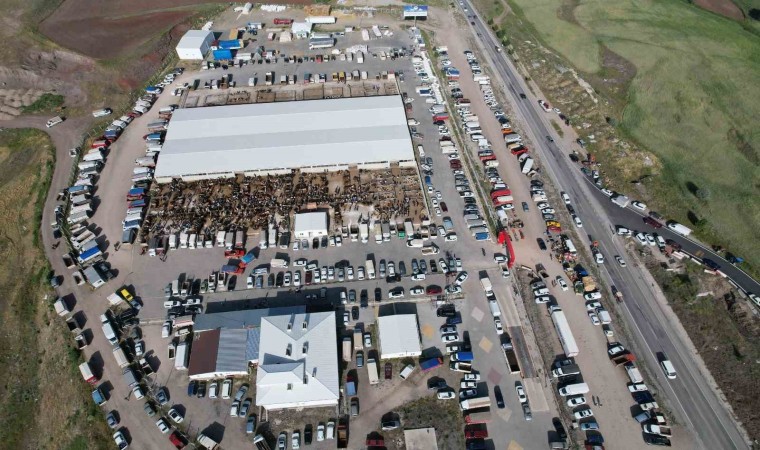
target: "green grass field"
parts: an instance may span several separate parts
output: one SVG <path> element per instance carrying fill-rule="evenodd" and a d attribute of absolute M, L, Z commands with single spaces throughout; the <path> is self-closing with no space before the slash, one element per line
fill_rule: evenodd
<path fill-rule="evenodd" d="M 575 23 L 560 19 L 558 13 L 563 0 L 510 0 L 518 15 L 527 20 L 543 41 L 583 73 L 594 74 L 601 69 L 600 49 L 605 46 L 636 66 L 637 72 L 626 92 L 620 126 L 623 131 L 659 158 L 663 168 L 662 173 L 647 183 L 655 198 L 649 201 L 669 216 L 688 224 L 687 215 L 689 211 L 704 221 L 698 228 L 699 235 L 709 238 L 746 259 L 756 270 L 760 269 L 760 134 L 756 121 L 760 114 L 760 39 L 737 23 L 676 0 L 665 0 L 658 2 L 626 0 L 611 2 L 596 0 L 581 0 L 574 11 Z M 699 199 L 693 193 L 693 185 L 710 193 L 708 199 Z"/>

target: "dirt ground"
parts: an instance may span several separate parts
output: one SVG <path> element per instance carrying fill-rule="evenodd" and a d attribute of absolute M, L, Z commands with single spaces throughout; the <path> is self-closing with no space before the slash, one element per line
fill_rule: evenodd
<path fill-rule="evenodd" d="M 40 24 L 40 31 L 52 40 L 65 47 L 91 57 L 108 59 L 127 55 L 154 37 L 156 33 L 176 27 L 195 13 L 201 7 L 210 3 L 230 4 L 225 1 L 183 0 L 166 0 L 159 3 L 147 0 L 139 0 L 135 1 L 123 0 L 104 2 L 97 0 L 68 0 Z M 291 0 L 287 4 L 307 4 L 307 1 Z M 266 3 L 278 4 L 287 2 L 274 1 Z M 83 35 L 81 30 L 89 30 L 89 34 Z M 118 11 L 118 15 L 114 15 L 114 11 Z"/>

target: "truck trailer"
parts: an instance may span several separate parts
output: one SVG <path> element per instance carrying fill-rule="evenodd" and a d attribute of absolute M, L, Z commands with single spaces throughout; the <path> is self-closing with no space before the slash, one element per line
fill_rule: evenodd
<path fill-rule="evenodd" d="M 551 315 L 556 330 L 566 356 L 571 357 L 578 355 L 579 349 L 570 329 L 569 324 L 563 311 L 559 310 L 555 310 Z"/>

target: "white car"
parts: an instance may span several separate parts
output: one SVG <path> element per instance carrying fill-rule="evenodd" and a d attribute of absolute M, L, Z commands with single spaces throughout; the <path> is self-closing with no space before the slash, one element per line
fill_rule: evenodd
<path fill-rule="evenodd" d="M 648 245 L 647 242 L 647 240 L 644 233 L 640 232 L 638 233 L 636 233 L 635 237 L 638 242 L 642 245 Z"/>
<path fill-rule="evenodd" d="M 293 244 L 292 249 L 294 251 L 298 251 L 300 248 L 300 242 L 299 240 L 295 240 Z"/>
<path fill-rule="evenodd" d="M 291 272 L 289 271 L 285 273 L 283 279 L 283 285 L 287 287 L 291 285 L 291 277 L 292 279 Z"/>
<path fill-rule="evenodd" d="M 319 442 L 324 441 L 325 437 L 325 425 L 321 423 L 319 423 L 317 427 L 317 433 L 316 440 Z"/>
<path fill-rule="evenodd" d="M 435 215 L 438 217 L 440 217 L 442 214 L 442 212 L 440 208 L 439 207 L 435 207 L 434 210 Z"/>
<path fill-rule="evenodd" d="M 631 204 L 633 207 L 642 211 L 645 211 L 647 208 L 646 204 L 643 203 L 639 201 L 635 201 L 631 202 Z"/>
<path fill-rule="evenodd" d="M 437 190 L 436 192 L 435 190 L 435 195 L 438 200 L 441 200 L 442 199 L 442 195 L 441 191 Z"/>
<path fill-rule="evenodd" d="M 594 326 L 598 326 L 601 325 L 601 322 L 598 317 L 596 313 L 594 312 L 589 311 L 588 314 L 588 315 Z"/>
<path fill-rule="evenodd" d="M 464 380 L 473 381 L 480 381 L 481 379 L 481 375 L 478 373 L 465 373 L 464 376 Z"/>
<path fill-rule="evenodd" d="M 300 286 L 301 282 L 301 276 L 300 271 L 295 271 L 293 274 L 293 285 L 296 286 Z"/>
<path fill-rule="evenodd" d="M 445 343 L 450 342 L 455 342 L 459 340 L 459 338 L 458 334 L 445 334 L 441 336 L 441 341 Z"/>
<path fill-rule="evenodd" d="M 457 241 L 457 237 L 456 233 L 452 233 L 454 232 L 445 235 L 445 241 L 450 242 Z"/>
<path fill-rule="evenodd" d="M 240 402 L 238 401 L 234 401 L 231 406 L 230 409 L 230 416 L 233 417 L 237 417 L 238 415 L 240 404 Z"/>
<path fill-rule="evenodd" d="M 114 441 L 117 446 L 118 449 L 122 450 L 128 448 L 129 445 L 122 432 L 121 431 L 117 431 L 112 436 Z"/>
<path fill-rule="evenodd" d="M 422 273 L 419 273 L 415 274 L 410 278 L 414 281 L 421 281 L 426 279 L 426 274 Z"/>
<path fill-rule="evenodd" d="M 649 389 L 648 388 L 645 383 L 633 383 L 628 385 L 628 390 L 631 392 L 647 391 Z"/>
<path fill-rule="evenodd" d="M 350 316 L 349 312 L 347 311 L 343 313 L 343 322 L 344 326 L 347 326 L 349 324 Z"/>
<path fill-rule="evenodd" d="M 294 266 L 306 266 L 307 262 L 307 259 L 303 258 L 300 258 L 294 261 Z"/>
<path fill-rule="evenodd" d="M 621 256 L 617 255 L 616 254 L 615 258 L 618 263 L 621 267 L 626 267 L 626 265 L 627 265 L 625 261 Z"/>
<path fill-rule="evenodd" d="M 588 408 L 577 411 L 573 414 L 575 418 L 579 420 L 584 418 L 593 417 L 593 411 L 589 408 Z"/>
<path fill-rule="evenodd" d="M 145 395 L 140 385 L 133 387 L 132 393 L 133 393 L 136 400 L 140 400 L 140 399 L 144 398 Z"/>
<path fill-rule="evenodd" d="M 577 396 L 575 397 L 571 397 L 567 399 L 567 406 L 571 408 L 572 408 L 586 404 L 586 400 L 584 396 Z"/>
<path fill-rule="evenodd" d="M 604 256 L 599 252 L 598 251 L 594 253 L 595 260 L 597 264 L 604 264 L 605 260 L 604 261 Z"/>
<path fill-rule="evenodd" d="M 601 189 L 601 191 L 604 195 L 608 197 L 612 197 L 614 194 L 614 192 L 608 189 Z"/>
<path fill-rule="evenodd" d="M 494 323 L 496 331 L 498 335 L 502 335 L 504 333 L 504 329 L 500 319 L 498 317 L 494 319 Z"/>
<path fill-rule="evenodd" d="M 528 401 L 524 388 L 521 383 L 518 382 L 518 383 L 515 388 L 516 392 L 517 395 L 520 403 L 527 403 Z"/>
<path fill-rule="evenodd" d="M 446 389 L 442 389 L 437 392 L 437 398 L 441 400 L 453 399 L 457 397 L 454 391 L 448 388 L 444 388 Z"/>
<path fill-rule="evenodd" d="M 632 235 L 632 231 L 629 229 L 625 227 L 620 226 L 616 226 L 616 231 L 618 235 L 625 236 L 630 236 Z"/>
<path fill-rule="evenodd" d="M 218 382 L 216 381 L 211 381 L 209 384 L 208 394 L 209 398 L 213 399 L 217 398 L 218 388 Z"/>
<path fill-rule="evenodd" d="M 597 291 L 596 291 L 584 294 L 584 299 L 587 300 L 599 300 L 602 298 L 602 294 Z"/>
<path fill-rule="evenodd" d="M 168 433 L 171 429 L 171 428 L 164 418 L 160 418 L 156 423 L 156 425 L 162 434 L 164 434 Z"/>
<path fill-rule="evenodd" d="M 423 295 L 425 292 L 425 290 L 421 287 L 417 286 L 410 289 L 410 295 L 415 296 Z"/>
<path fill-rule="evenodd" d="M 475 388 L 477 387 L 477 381 L 471 380 L 464 380 L 460 382 L 460 388 L 462 389 Z"/>
<path fill-rule="evenodd" d="M 576 215 L 574 215 L 572 216 L 575 223 L 578 228 L 582 228 L 583 226 L 582 222 L 578 216 Z"/>
<path fill-rule="evenodd" d="M 358 280 L 364 280 L 365 278 L 365 271 L 364 267 L 361 267 L 361 266 L 357 268 L 357 276 Z"/>
<path fill-rule="evenodd" d="M 354 270 L 352 266 L 348 266 L 346 269 L 346 273 L 348 280 L 353 280 L 354 278 Z"/>
<path fill-rule="evenodd" d="M 291 440 L 291 448 L 294 450 L 300 449 L 300 431 L 297 430 L 293 432 Z"/>
<path fill-rule="evenodd" d="M 404 296 L 404 292 L 403 288 L 396 288 L 388 291 L 388 297 L 392 299 L 395 298 L 403 298 Z"/>
<path fill-rule="evenodd" d="M 545 304 L 550 302 L 551 300 L 551 298 L 547 295 L 541 295 L 535 297 L 535 303 L 538 304 Z"/>
<path fill-rule="evenodd" d="M 556 279 L 557 282 L 560 287 L 561 287 L 562 291 L 568 291 L 569 288 L 567 283 L 565 281 L 561 276 L 557 276 Z"/>
<path fill-rule="evenodd" d="M 247 289 L 252 289 L 254 286 L 254 277 L 252 274 L 247 277 L 247 285 L 246 283 Z"/>
<path fill-rule="evenodd" d="M 656 241 L 652 235 L 647 233 L 645 233 L 645 237 L 646 241 L 649 246 L 656 246 Z"/>
<path fill-rule="evenodd" d="M 182 422 L 184 418 L 176 409 L 172 408 L 168 411 L 168 415 L 171 420 L 178 424 Z"/>

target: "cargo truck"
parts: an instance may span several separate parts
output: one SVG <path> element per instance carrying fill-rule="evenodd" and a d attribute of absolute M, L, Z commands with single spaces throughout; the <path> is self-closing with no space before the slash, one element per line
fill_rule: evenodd
<path fill-rule="evenodd" d="M 387 242 L 390 241 L 391 234 L 390 229 L 390 224 L 387 222 L 383 222 L 381 226 L 382 230 L 382 233 L 383 241 Z"/>
<path fill-rule="evenodd" d="M 368 279 L 375 279 L 376 277 L 374 266 L 374 263 L 372 259 L 367 259 L 365 267 L 366 269 L 366 275 Z"/>
<path fill-rule="evenodd" d="M 359 226 L 359 236 L 362 243 L 366 243 L 368 242 L 369 232 L 369 228 L 367 223 L 360 223 Z"/>
<path fill-rule="evenodd" d="M 404 228 L 407 240 L 408 239 L 412 239 L 414 236 L 414 228 L 413 224 L 411 220 L 408 219 L 404 221 Z"/>
<path fill-rule="evenodd" d="M 367 361 L 367 366 L 369 382 L 370 385 L 374 385 L 379 383 L 377 365 L 375 359 L 369 358 Z"/>
<path fill-rule="evenodd" d="M 119 345 L 115 345 L 113 349 L 113 354 L 118 366 L 121 368 L 127 367 L 130 363 L 125 353 Z"/>
<path fill-rule="evenodd" d="M 502 347 L 505 357 L 508 368 L 511 374 L 515 374 L 520 373 L 520 366 L 513 346 L 511 342 L 502 343 Z"/>
<path fill-rule="evenodd" d="M 570 329 L 569 324 L 563 311 L 559 310 L 556 310 L 551 313 L 551 317 L 555 326 L 555 330 L 556 330 L 566 356 L 571 357 L 577 356 L 579 352 L 579 349 Z"/>
<path fill-rule="evenodd" d="M 187 370 L 187 364 L 189 355 L 188 342 L 180 342 L 177 347 L 175 359 L 174 361 L 175 369 L 180 370 Z"/>
<path fill-rule="evenodd" d="M 351 362 L 352 360 L 352 338 L 350 337 L 344 337 L 343 340 L 342 350 L 343 356 L 343 360 L 346 362 Z"/>
<path fill-rule="evenodd" d="M 480 397 L 472 398 L 460 401 L 460 408 L 464 411 L 475 409 L 486 408 L 491 406 L 491 401 L 489 396 Z"/>

